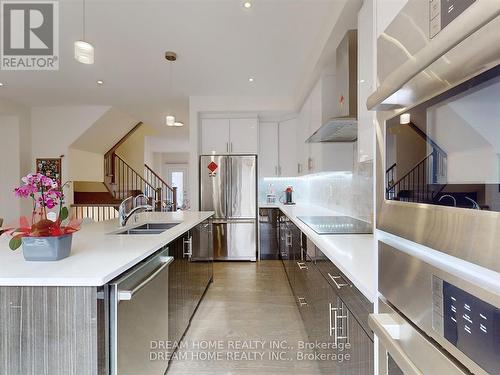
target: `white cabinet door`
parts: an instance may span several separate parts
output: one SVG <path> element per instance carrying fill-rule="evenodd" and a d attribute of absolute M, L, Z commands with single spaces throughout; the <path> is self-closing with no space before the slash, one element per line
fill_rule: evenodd
<path fill-rule="evenodd" d="M 375 132 L 374 128 L 375 116 L 375 111 L 367 111 L 366 104 L 367 98 L 375 89 L 376 56 L 375 51 L 376 46 L 374 35 L 374 15 L 375 9 L 374 0 L 365 0 L 358 14 L 358 112 L 358 161 L 363 162 L 373 160 L 374 156 L 374 144 Z"/>
<path fill-rule="evenodd" d="M 311 107 L 311 102 L 310 97 L 308 97 L 301 108 L 297 125 L 297 150 L 298 175 L 304 175 L 308 173 L 308 160 L 309 162 L 311 144 L 305 142 L 310 135 L 309 131 L 310 127 Z"/>
<path fill-rule="evenodd" d="M 223 154 L 229 152 L 229 133 L 230 123 L 229 119 L 201 119 L 201 144 L 202 154 Z"/>
<path fill-rule="evenodd" d="M 262 177 L 272 177 L 278 175 L 279 156 L 278 153 L 278 122 L 261 122 L 259 126 L 259 175 Z"/>
<path fill-rule="evenodd" d="M 309 126 L 309 134 L 311 135 L 321 127 L 322 123 L 322 82 L 320 78 L 317 83 L 313 89 L 310 95 L 311 101 L 311 120 Z M 310 152 L 308 166 L 308 173 L 316 173 L 322 171 L 322 143 L 311 143 L 310 148 Z"/>
<path fill-rule="evenodd" d="M 297 175 L 297 154 L 296 150 L 297 142 L 297 118 L 279 122 L 279 161 L 280 165 L 279 168 L 280 176 L 292 177 Z"/>
<path fill-rule="evenodd" d="M 258 119 L 230 119 L 230 152 L 234 154 L 258 154 Z"/>

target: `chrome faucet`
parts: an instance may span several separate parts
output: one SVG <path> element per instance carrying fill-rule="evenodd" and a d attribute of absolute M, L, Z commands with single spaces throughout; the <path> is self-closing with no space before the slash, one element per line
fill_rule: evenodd
<path fill-rule="evenodd" d="M 120 203 L 119 210 L 119 222 L 121 227 L 125 226 L 130 217 L 135 214 L 139 212 L 154 211 L 154 207 L 151 205 L 145 204 L 147 205 L 136 205 L 137 201 L 137 198 L 142 196 L 143 194 L 136 197 L 131 196 L 125 199 Z M 134 206 L 128 213 L 126 208 L 129 201 L 134 201 Z"/>
<path fill-rule="evenodd" d="M 456 198 L 454 196 L 447 194 L 443 195 L 438 199 L 439 203 L 443 198 L 447 197 L 452 199 L 453 201 L 454 207 L 456 207 L 457 203 Z"/>
<path fill-rule="evenodd" d="M 481 210 L 481 209 L 478 203 L 474 200 L 466 196 L 465 199 L 469 200 L 473 205 L 473 209 L 480 210 Z"/>

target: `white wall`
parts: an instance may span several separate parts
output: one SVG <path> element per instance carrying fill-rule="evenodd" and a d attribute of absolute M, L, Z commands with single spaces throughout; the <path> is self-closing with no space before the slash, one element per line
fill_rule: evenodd
<path fill-rule="evenodd" d="M 85 181 L 104 182 L 104 159 L 102 154 L 79 150 L 70 147 L 68 154 L 68 159 L 69 165 L 67 178 L 72 181 Z"/>
<path fill-rule="evenodd" d="M 376 36 L 378 36 L 385 31 L 385 30 L 408 1 L 409 0 L 376 0 Z"/>
<path fill-rule="evenodd" d="M 21 216 L 21 211 L 20 200 L 14 197 L 13 191 L 14 187 L 20 185 L 21 171 L 19 153 L 19 143 L 20 139 L 19 128 L 20 127 L 18 118 L 14 116 L 0 116 L 0 148 L 2 156 L 7 156 L 7 158 L 2 158 L 2 163 L 0 163 L 0 218 L 3 218 L 6 225 L 10 223 Z"/>
<path fill-rule="evenodd" d="M 31 214 L 31 204 L 27 199 L 19 200 L 13 198 L 12 190 L 21 183 L 20 178 L 32 171 L 31 156 L 31 135 L 30 114 L 28 108 L 13 102 L 6 100 L 0 100 L 0 158 L 4 161 L 0 169 L 0 217 L 4 217 L 6 224 L 22 216 Z"/>
<path fill-rule="evenodd" d="M 64 155 L 62 162 L 62 177 L 63 183 L 71 178 L 69 154 L 71 144 L 77 139 L 101 117 L 109 108 L 108 106 L 44 106 L 44 107 L 31 107 L 31 119 L 32 141 L 31 145 L 32 157 L 32 169 L 36 170 L 35 161 L 36 158 L 56 158 Z M 67 193 L 67 203 L 72 204 L 72 192 L 71 187 Z M 78 161 L 76 165 L 82 165 Z M 96 164 L 93 168 L 99 168 Z M 79 175 L 75 171 L 75 176 Z M 87 164 L 86 168 L 90 168 Z M 93 171 L 97 174 L 96 170 Z"/>
<path fill-rule="evenodd" d="M 437 144 L 447 152 L 447 182 L 451 184 L 456 183 L 487 183 L 498 184 L 500 180 L 500 169 L 498 163 L 498 155 L 497 150 L 499 145 L 495 143 L 495 138 L 484 138 L 473 125 L 477 123 L 482 123 L 480 110 L 471 119 L 475 123 L 471 123 L 457 113 L 450 103 L 429 110 L 427 124 L 428 134 Z M 489 123 L 491 129 L 498 131 L 498 120 Z"/>

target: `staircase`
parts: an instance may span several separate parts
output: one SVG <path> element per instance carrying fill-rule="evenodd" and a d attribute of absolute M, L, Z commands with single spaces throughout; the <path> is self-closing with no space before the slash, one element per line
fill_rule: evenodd
<path fill-rule="evenodd" d="M 431 146 L 432 151 L 421 160 L 407 173 L 395 181 L 395 177 L 397 174 L 397 162 L 386 170 L 386 199 L 404 201 L 418 203 L 436 203 L 436 201 L 447 184 L 447 153 L 412 122 L 406 125 L 409 126 L 422 138 Z"/>
<path fill-rule="evenodd" d="M 74 196 L 73 213 L 77 219 L 89 218 L 95 221 L 109 220 L 118 216 L 118 208 L 121 202 L 128 197 L 143 194 L 148 198 L 149 204 L 154 206 L 156 211 L 177 211 L 177 188 L 169 186 L 152 168 L 145 164 L 143 171 L 137 171 L 115 152 L 143 123 L 139 123 L 116 143 L 104 156 L 104 180 L 103 187 L 100 191 L 82 192 L 75 191 Z"/>

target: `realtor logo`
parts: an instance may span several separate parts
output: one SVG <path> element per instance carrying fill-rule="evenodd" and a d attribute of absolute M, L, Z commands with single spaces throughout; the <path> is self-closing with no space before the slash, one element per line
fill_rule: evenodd
<path fill-rule="evenodd" d="M 5 70 L 58 70 L 59 37 L 58 1 L 42 1 L 4 0 L 0 1 L 2 13 L 1 22 L 2 38 L 1 36 L 0 69 Z"/>

